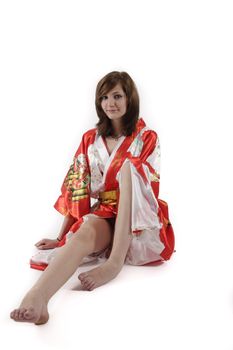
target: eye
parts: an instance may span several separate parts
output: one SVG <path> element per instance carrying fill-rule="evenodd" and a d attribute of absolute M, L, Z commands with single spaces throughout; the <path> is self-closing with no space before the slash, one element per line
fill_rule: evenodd
<path fill-rule="evenodd" d="M 106 96 L 102 96 L 100 99 L 101 101 L 106 99 L 108 97 Z"/>
<path fill-rule="evenodd" d="M 122 95 L 118 94 L 113 97 L 117 99 L 118 99 L 122 97 Z"/>

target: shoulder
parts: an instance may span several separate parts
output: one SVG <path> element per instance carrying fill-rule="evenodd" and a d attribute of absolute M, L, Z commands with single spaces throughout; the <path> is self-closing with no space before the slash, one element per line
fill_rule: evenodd
<path fill-rule="evenodd" d="M 89 142 L 94 141 L 96 134 L 97 128 L 93 128 L 91 129 L 90 129 L 83 133 L 82 140 L 85 142 Z"/>
<path fill-rule="evenodd" d="M 82 137 L 80 142 L 78 148 L 75 153 L 75 157 L 81 153 L 86 153 L 89 146 L 94 143 L 95 139 L 96 132 L 96 128 L 93 128 L 88 130 L 82 134 Z"/>

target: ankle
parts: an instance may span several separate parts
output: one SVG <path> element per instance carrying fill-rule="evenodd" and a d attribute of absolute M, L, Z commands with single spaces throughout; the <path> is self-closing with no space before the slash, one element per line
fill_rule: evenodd
<path fill-rule="evenodd" d="M 118 257 L 110 256 L 107 261 L 116 268 L 119 269 L 121 269 L 123 267 L 124 263 L 123 259 L 121 259 Z"/>
<path fill-rule="evenodd" d="M 41 288 L 34 286 L 36 287 L 32 287 L 30 291 L 27 293 L 30 294 L 37 298 L 37 297 L 41 299 L 42 299 L 43 302 L 47 305 L 49 301 L 49 300 L 48 296 L 47 296 L 45 291 L 41 290 Z"/>

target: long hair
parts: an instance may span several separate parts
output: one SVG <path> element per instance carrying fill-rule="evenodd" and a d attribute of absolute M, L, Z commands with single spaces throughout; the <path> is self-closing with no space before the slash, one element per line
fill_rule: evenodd
<path fill-rule="evenodd" d="M 114 136 L 114 130 L 112 126 L 111 121 L 107 116 L 103 110 L 101 106 L 102 97 L 111 90 L 119 83 L 127 97 L 127 108 L 126 112 L 122 117 L 123 135 L 127 136 L 131 135 L 136 129 L 137 121 L 139 117 L 139 97 L 137 89 L 135 84 L 131 77 L 125 72 L 113 71 L 103 77 L 98 83 L 96 88 L 95 103 L 97 113 L 99 120 L 96 126 L 98 130 L 98 134 L 104 136 Z"/>

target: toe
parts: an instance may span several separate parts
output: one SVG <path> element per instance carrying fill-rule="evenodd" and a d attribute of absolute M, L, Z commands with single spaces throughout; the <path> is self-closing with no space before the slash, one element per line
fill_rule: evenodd
<path fill-rule="evenodd" d="M 16 309 L 14 314 L 14 318 L 17 322 L 19 318 L 19 315 L 20 309 Z"/>
<path fill-rule="evenodd" d="M 83 283 L 86 289 L 89 290 L 90 290 L 90 289 L 95 282 L 92 280 L 94 279 L 90 277 L 90 276 L 88 276 Z"/>
<path fill-rule="evenodd" d="M 30 307 L 29 309 L 25 311 L 24 316 L 25 319 L 29 320 L 33 318 L 34 318 L 35 314 L 35 312 L 34 308 Z"/>
<path fill-rule="evenodd" d="M 96 288 L 96 286 L 95 282 L 93 282 L 90 287 L 91 289 L 92 290 Z"/>
<path fill-rule="evenodd" d="M 19 320 L 23 320 L 24 318 L 24 314 L 26 310 L 27 309 L 23 308 L 19 310 Z"/>
<path fill-rule="evenodd" d="M 92 291 L 95 287 L 95 282 L 91 282 L 88 287 L 88 291 Z"/>
<path fill-rule="evenodd" d="M 87 282 L 85 286 L 87 290 L 89 290 L 91 285 L 90 281 L 88 284 Z"/>
<path fill-rule="evenodd" d="M 87 277 L 86 277 L 82 279 L 81 283 L 85 290 L 87 290 L 88 286 L 90 282 L 90 279 Z"/>
<path fill-rule="evenodd" d="M 87 290 L 88 285 L 87 281 L 82 281 L 82 285 L 85 290 Z"/>
<path fill-rule="evenodd" d="M 80 273 L 78 277 L 80 281 L 83 281 L 87 275 L 86 273 L 81 273 L 81 275 Z"/>
<path fill-rule="evenodd" d="M 10 316 L 13 320 L 15 317 L 15 311 L 17 310 L 13 310 L 10 314 Z"/>

